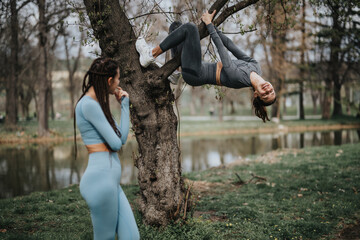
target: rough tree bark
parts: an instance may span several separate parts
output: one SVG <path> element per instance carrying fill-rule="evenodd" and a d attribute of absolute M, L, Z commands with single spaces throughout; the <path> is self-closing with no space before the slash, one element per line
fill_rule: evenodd
<path fill-rule="evenodd" d="M 48 134 L 49 127 L 48 126 L 48 118 L 49 112 L 48 105 L 49 89 L 50 89 L 47 70 L 48 66 L 48 34 L 46 19 L 45 14 L 45 0 L 38 0 L 39 18 L 39 25 L 38 23 L 39 31 L 39 77 L 38 81 L 39 81 L 38 85 L 39 89 L 37 103 L 38 125 L 38 130 L 39 136 L 44 136 Z"/>
<path fill-rule="evenodd" d="M 300 56 L 301 58 L 300 63 L 301 65 L 300 70 L 300 74 L 299 93 L 299 101 L 300 119 L 304 120 L 305 119 L 304 106 L 304 90 L 305 70 L 305 51 L 306 47 L 305 40 L 306 39 L 305 32 L 305 19 L 306 15 L 305 11 L 306 7 L 306 1 L 304 0 L 302 2 L 302 9 L 301 28 L 301 35 L 302 33 L 301 42 L 301 51 Z"/>
<path fill-rule="evenodd" d="M 68 71 L 69 83 L 68 90 L 70 94 L 70 117 L 74 119 L 74 110 L 73 112 L 75 101 L 75 93 L 77 89 L 76 90 L 75 79 L 75 73 L 77 70 L 79 65 L 81 54 L 82 47 L 82 43 L 84 36 L 83 32 L 81 35 L 80 42 L 77 54 L 74 60 L 73 64 L 71 64 L 71 62 L 68 44 L 66 39 L 64 36 L 64 42 L 66 58 L 66 66 Z"/>
<path fill-rule="evenodd" d="M 340 58 L 341 42 L 342 34 L 339 34 L 343 31 L 341 29 L 342 27 L 339 22 L 339 16 L 337 12 L 333 10 L 332 14 L 332 20 L 333 28 L 335 32 L 331 35 L 330 50 L 330 60 L 329 67 L 330 77 L 329 81 L 333 82 L 333 101 L 334 107 L 332 115 L 335 116 L 342 115 L 341 95 L 340 93 L 342 85 L 340 81 L 339 70 L 341 66 Z M 335 9 L 338 9 L 338 6 L 335 6 Z"/>
<path fill-rule="evenodd" d="M 135 166 L 139 169 L 138 180 L 141 192 L 139 203 L 139 209 L 143 215 L 144 223 L 154 225 L 166 225 L 171 221 L 180 217 L 180 212 L 184 213 L 190 204 L 186 205 L 185 197 L 186 191 L 181 174 L 181 165 L 180 152 L 177 141 L 177 119 L 172 104 L 174 97 L 169 85 L 167 78 L 180 64 L 180 56 L 175 57 L 164 65 L 161 69 L 153 64 L 145 69 L 140 66 L 135 46 L 136 37 L 129 21 L 124 11 L 120 6 L 118 0 L 95 1 L 91 0 L 83 0 L 95 35 L 99 42 L 103 56 L 112 57 L 119 62 L 121 77 L 120 87 L 129 92 L 131 104 L 130 108 L 132 125 L 139 147 L 139 154 L 135 160 Z M 218 25 L 232 14 L 258 1 L 259 0 L 246 0 L 229 7 L 220 14 L 214 23 Z M 217 9 L 217 13 L 228 1 L 217 0 L 209 10 Z M 199 31 L 201 39 L 207 35 L 205 24 L 199 24 Z"/>
<path fill-rule="evenodd" d="M 273 85 L 275 89 L 277 99 L 275 103 L 270 106 L 272 106 L 271 117 L 275 117 L 280 119 L 280 112 L 281 100 L 283 93 L 285 77 L 285 73 L 282 67 L 286 65 L 285 57 L 286 45 L 286 31 L 275 31 L 275 29 L 272 33 L 272 37 L 273 41 L 271 45 L 270 50 L 272 58 L 272 64 L 274 68 L 273 72 L 274 74 Z"/>
<path fill-rule="evenodd" d="M 11 38 L 10 47 L 11 51 L 10 62 L 10 75 L 6 82 L 6 114 L 5 123 L 7 128 L 11 128 L 15 126 L 17 122 L 17 91 L 18 73 L 19 75 L 18 68 L 18 55 L 19 49 L 18 32 L 19 28 L 18 17 L 18 11 L 16 3 L 16 0 L 11 0 L 10 2 L 11 18 L 10 22 L 11 26 Z"/>

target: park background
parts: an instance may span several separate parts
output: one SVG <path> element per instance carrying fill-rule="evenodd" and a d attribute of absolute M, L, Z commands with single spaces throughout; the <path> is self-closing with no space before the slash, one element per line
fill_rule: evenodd
<path fill-rule="evenodd" d="M 335 169 L 343 169 L 338 157 L 346 158 L 342 164 L 353 164 L 355 170 L 349 174 L 350 190 L 357 194 L 359 187 L 353 180 L 358 178 L 360 125 L 359 36 L 359 1 L 305 1 L 261 1 L 240 11 L 220 25 L 220 29 L 242 49 L 260 63 L 264 78 L 275 85 L 278 95 L 278 103 L 268 109 L 271 121 L 265 124 L 255 117 L 251 105 L 252 90 L 248 89 L 237 90 L 211 86 L 193 87 L 186 85 L 181 78 L 178 85 L 170 85 L 175 97 L 174 110 L 179 122 L 178 133 L 181 152 L 182 171 L 187 178 L 204 184 L 194 190 L 210 198 L 223 193 L 206 190 L 216 187 L 216 183 L 230 185 L 229 181 L 239 184 L 239 175 L 250 179 L 252 171 L 259 175 L 270 178 L 277 178 L 265 172 L 266 166 L 258 166 L 259 161 L 267 164 L 277 163 L 282 155 L 295 156 L 312 152 L 320 156 L 318 166 L 329 164 Z M 10 199 L 39 191 L 61 196 L 74 191 L 86 167 L 88 154 L 78 135 L 79 152 L 78 159 L 74 161 L 73 136 L 73 107 L 81 93 L 82 79 L 91 63 L 101 52 L 86 16 L 85 8 L 80 1 L 1 1 L 0 52 L 1 56 L 0 85 L 0 191 L 0 197 Z M 170 23 L 176 20 L 199 23 L 200 15 L 214 2 L 200 1 L 120 1 L 137 34 L 146 36 L 150 45 L 155 46 L 166 37 Z M 246 225 L 252 233 L 257 225 L 247 225 L 242 222 L 242 230 L 228 226 L 238 220 L 222 208 L 211 206 L 207 209 L 200 204 L 191 224 L 200 224 L 207 232 L 206 220 L 220 225 L 230 239 L 238 235 L 255 239 L 257 235 L 246 235 Z M 307 227 L 296 233 L 283 222 L 286 232 L 279 231 L 265 236 L 283 238 L 292 236 L 316 239 L 320 236 L 332 237 L 349 229 L 351 234 L 357 234 L 359 204 L 348 208 L 354 210 L 354 214 L 345 221 L 341 212 L 331 220 L 331 225 L 322 232 L 306 235 Z M 131 130 L 128 142 L 119 153 L 122 164 L 122 184 L 129 184 L 129 191 L 136 197 L 137 169 L 134 165 L 134 157 L 138 150 L 135 134 Z M 37 228 L 30 224 L 21 230 L 16 230 L 17 221 L 8 221 L 9 216 L 25 215 L 26 211 L 14 205 L 1 219 L 0 229 L 11 236 L 36 236 Z M 208 37 L 201 41 L 204 61 L 219 61 L 215 47 Z M 244 197 L 241 221 L 251 219 L 252 213 L 261 219 L 258 211 L 261 205 L 254 205 L 250 210 Z M 119 120 L 120 108 L 113 98 L 112 113 Z M 157 61 L 162 65 L 171 58 L 169 53 L 162 55 Z M 334 152 L 328 163 L 324 163 L 325 152 Z M 281 7 L 284 12 L 270 13 L 269 8 Z M 228 170 L 233 163 L 239 163 L 241 170 Z M 300 187 L 295 196 L 301 195 L 310 188 Z M 141 228 L 142 234 L 156 234 L 148 229 Z M 89 236 L 89 230 L 84 230 L 77 237 Z M 246 189 L 255 195 L 259 193 L 257 184 L 255 189 Z M 31 195 L 25 201 L 36 201 L 35 195 Z M 313 150 L 300 150 L 312 146 L 321 146 Z M 301 171 L 305 179 L 311 171 Z M 273 183 L 267 181 L 265 185 L 274 188 Z M 346 187 L 338 187 L 337 191 L 342 192 Z M 348 204 L 354 204 L 354 199 L 349 198 Z M 1 205 L 10 209 L 5 200 Z M 211 179 L 219 174 L 223 179 Z M 318 230 L 324 227 L 319 225 L 313 228 Z M 45 197 L 46 202 L 56 200 Z M 328 148 L 329 144 L 341 147 Z M 334 193 L 337 202 L 341 197 Z M 219 173 L 223 167 L 227 173 Z M 183 228 L 176 226 L 174 232 Z M 237 1 L 228 1 L 230 6 Z M 38 217 L 38 222 L 42 222 L 43 217 Z M 52 233 L 51 228 L 43 231 Z M 39 10 L 43 4 L 43 14 Z M 343 226 L 337 226 L 343 220 Z"/>

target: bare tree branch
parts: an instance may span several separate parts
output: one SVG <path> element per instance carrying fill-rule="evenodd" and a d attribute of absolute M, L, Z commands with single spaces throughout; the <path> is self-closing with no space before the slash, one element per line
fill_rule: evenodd
<path fill-rule="evenodd" d="M 163 14 L 165 13 L 170 14 L 182 15 L 183 13 L 187 11 L 191 11 L 191 9 L 188 9 L 184 10 L 180 12 L 170 12 L 172 11 L 166 12 L 150 12 L 145 14 L 139 15 L 135 17 L 131 18 L 128 19 L 130 20 L 135 20 L 135 19 L 150 15 Z"/>
<path fill-rule="evenodd" d="M 23 1 L 22 5 L 21 5 L 15 10 L 18 11 L 19 11 L 25 6 L 31 2 L 32 2 L 32 0 L 28 0 L 24 2 Z"/>
<path fill-rule="evenodd" d="M 218 26 L 223 22 L 230 16 L 235 13 L 245 8 L 258 2 L 260 0 L 245 0 L 247 1 L 242 1 L 238 3 L 223 10 L 219 17 L 214 21 L 214 23 L 217 27 Z"/>

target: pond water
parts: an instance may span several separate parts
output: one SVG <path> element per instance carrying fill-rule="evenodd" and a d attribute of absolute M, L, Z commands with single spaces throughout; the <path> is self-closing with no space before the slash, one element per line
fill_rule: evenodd
<path fill-rule="evenodd" d="M 62 188 L 79 182 L 86 168 L 88 155 L 86 149 L 83 144 L 78 144 L 78 158 L 74 161 L 73 154 L 73 144 L 69 142 L 58 144 L 39 144 L 17 145 L 0 145 L 0 198 L 7 198 L 27 194 L 34 191 L 45 191 Z M 347 143 L 355 143 L 359 142 L 360 130 L 338 130 L 340 131 L 322 132 L 314 132 L 279 134 L 268 134 L 219 136 L 181 137 L 182 163 L 183 172 L 197 171 L 229 163 L 236 160 L 240 157 L 243 158 L 250 155 L 257 155 L 281 148 L 301 148 L 310 146 L 331 145 L 339 145 Z M 133 152 L 137 153 L 137 143 L 133 137 L 126 144 L 119 153 L 122 166 L 122 173 L 121 184 L 136 183 L 137 179 L 137 169 L 134 167 L 132 158 Z"/>

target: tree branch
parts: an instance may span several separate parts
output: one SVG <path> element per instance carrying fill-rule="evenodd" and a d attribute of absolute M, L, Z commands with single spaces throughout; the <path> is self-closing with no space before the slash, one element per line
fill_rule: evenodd
<path fill-rule="evenodd" d="M 165 13 L 170 14 L 174 14 L 181 15 L 185 12 L 187 11 L 191 11 L 191 9 L 187 9 L 185 10 L 184 10 L 180 12 L 162 12 L 164 11 L 160 12 L 151 12 L 144 14 L 131 18 L 129 18 L 129 20 L 133 20 L 139 18 L 150 15 L 163 14 Z"/>
<path fill-rule="evenodd" d="M 214 21 L 214 25 L 217 26 L 218 26 L 222 23 L 231 15 L 245 8 L 258 2 L 260 0 L 245 0 L 247 1 L 242 1 L 238 3 L 223 10 L 219 17 Z"/>
<path fill-rule="evenodd" d="M 19 11 L 25 6 L 31 2 L 32 2 L 32 0 L 28 0 L 24 2 L 23 1 L 22 5 L 21 5 L 15 10 L 18 11 Z"/>

